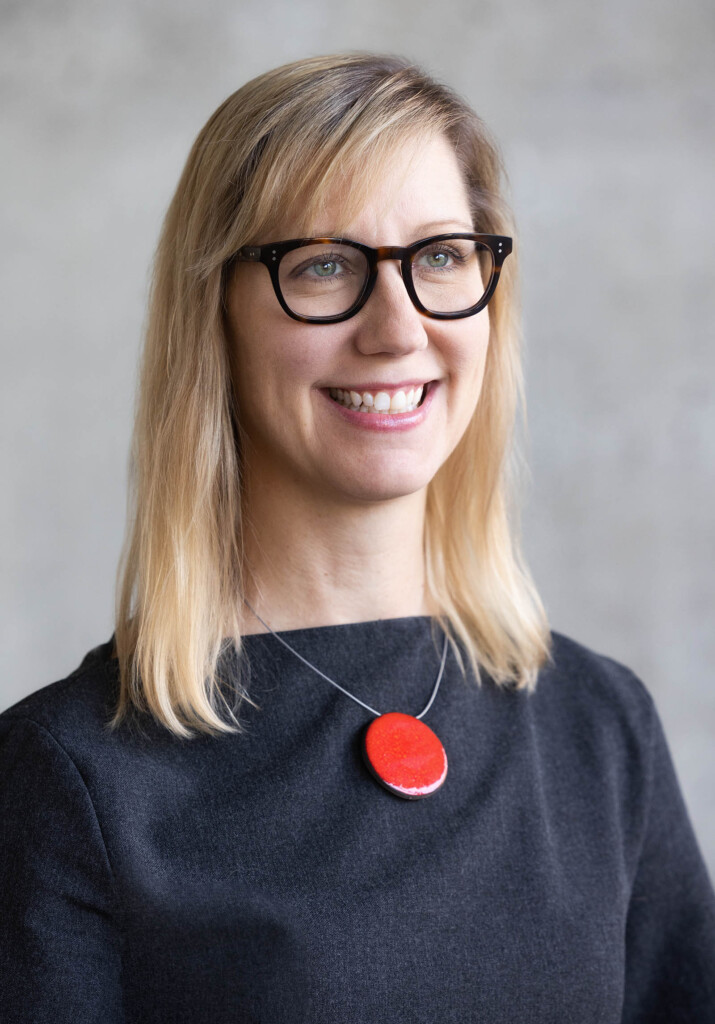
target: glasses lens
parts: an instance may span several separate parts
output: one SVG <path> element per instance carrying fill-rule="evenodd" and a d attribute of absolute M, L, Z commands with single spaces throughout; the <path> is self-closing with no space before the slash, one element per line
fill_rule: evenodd
<path fill-rule="evenodd" d="M 493 273 L 494 261 L 491 250 L 483 243 L 463 238 L 450 238 L 428 243 L 415 254 L 412 263 L 412 277 L 415 290 L 423 306 L 431 312 L 454 313 L 469 309 L 480 301 L 488 288 Z"/>
<path fill-rule="evenodd" d="M 348 244 L 331 243 L 312 243 L 292 250 L 285 254 L 279 266 L 279 283 L 285 301 L 289 308 L 298 315 L 312 317 L 327 317 L 345 313 L 356 303 L 362 294 L 368 277 L 368 263 L 363 253 Z"/>

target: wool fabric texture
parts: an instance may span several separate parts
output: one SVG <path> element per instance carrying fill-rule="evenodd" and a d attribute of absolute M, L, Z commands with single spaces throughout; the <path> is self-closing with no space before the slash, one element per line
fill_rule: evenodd
<path fill-rule="evenodd" d="M 105 726 L 119 687 L 110 642 L 93 649 L 69 677 L 37 691 L 0 715 L 0 1015 L 4 1024 L 139 1024 L 233 1024 L 485 1022 L 534 1024 L 715 1021 L 715 898 L 683 801 L 653 701 L 631 670 L 555 632 L 552 663 L 542 669 L 533 695 L 462 677 L 451 651 L 438 696 L 425 719 L 448 751 L 449 774 L 442 788 L 427 799 L 406 802 L 377 785 L 361 760 L 360 735 L 372 716 L 303 665 L 270 634 L 248 636 L 240 664 L 234 652 L 221 657 L 226 680 L 241 677 L 260 709 L 242 706 L 243 734 L 180 740 L 146 715 L 112 733 Z M 281 634 L 306 658 L 376 709 L 418 714 L 432 691 L 441 653 L 426 616 L 296 630 Z"/>

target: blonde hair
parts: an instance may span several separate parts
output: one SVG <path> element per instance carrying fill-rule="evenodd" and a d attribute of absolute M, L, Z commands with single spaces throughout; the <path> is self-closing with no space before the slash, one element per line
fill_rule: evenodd
<path fill-rule="evenodd" d="M 356 210 L 401 143 L 440 133 L 450 139 L 466 178 L 476 231 L 512 235 L 511 215 L 502 197 L 503 168 L 497 149 L 481 120 L 461 98 L 401 57 L 353 54 L 311 58 L 279 67 L 245 84 L 218 108 L 197 137 L 168 210 L 155 257 L 131 457 L 129 525 L 118 576 L 115 640 L 120 673 L 119 701 L 110 727 L 117 727 L 132 707 L 147 712 L 177 736 L 241 731 L 237 710 L 251 696 L 233 679 L 233 702 L 226 701 L 221 655 L 230 647 L 241 648 L 240 619 L 244 583 L 240 424 L 236 413 L 223 316 L 227 268 L 236 250 L 280 223 L 279 216 L 300 209 L 308 225 L 339 175 L 350 174 L 351 188 L 346 203 Z M 520 555 L 514 498 L 518 466 L 513 436 L 517 410 L 524 405 L 516 292 L 516 255 L 509 256 L 490 304 L 490 336 L 480 400 L 462 440 L 428 486 L 425 535 L 426 580 L 438 623 L 447 630 L 462 668 L 460 645 L 478 681 L 481 667 L 498 683 L 530 688 L 549 653 L 550 636 L 544 608 Z"/>

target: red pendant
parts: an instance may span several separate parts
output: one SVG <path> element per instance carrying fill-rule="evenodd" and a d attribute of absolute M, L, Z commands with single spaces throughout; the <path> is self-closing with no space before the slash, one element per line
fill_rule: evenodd
<path fill-rule="evenodd" d="M 367 726 L 363 740 L 363 754 L 367 767 L 379 783 L 394 794 L 406 799 L 418 799 L 430 795 L 442 786 L 447 774 L 447 757 L 441 742 L 434 732 L 420 720 L 407 714 L 393 712 L 379 716 Z"/>

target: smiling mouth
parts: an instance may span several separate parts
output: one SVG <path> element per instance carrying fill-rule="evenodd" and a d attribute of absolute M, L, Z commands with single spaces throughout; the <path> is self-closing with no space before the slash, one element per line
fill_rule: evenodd
<path fill-rule="evenodd" d="M 328 388 L 329 397 L 347 409 L 359 412 L 384 415 L 411 412 L 420 406 L 425 399 L 430 382 L 415 388 L 397 390 L 391 394 L 384 390 L 359 392 L 337 388 Z"/>

